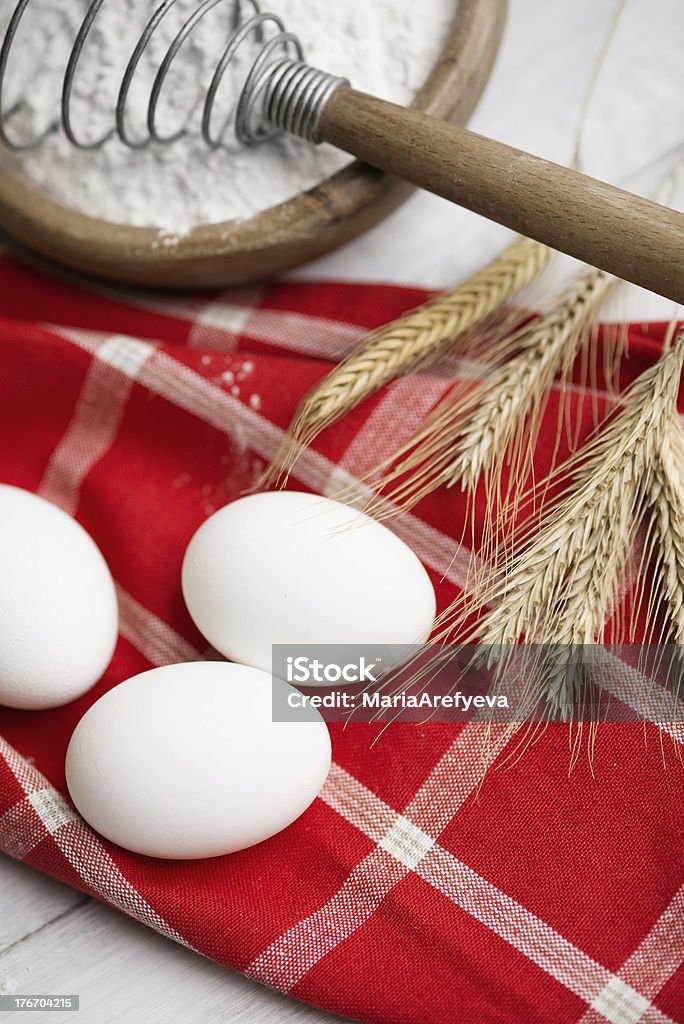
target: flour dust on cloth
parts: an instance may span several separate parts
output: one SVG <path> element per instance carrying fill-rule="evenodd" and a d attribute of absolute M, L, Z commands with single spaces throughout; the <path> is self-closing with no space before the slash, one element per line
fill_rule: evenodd
<path fill-rule="evenodd" d="M 121 612 L 121 633 L 113 661 L 102 683 L 78 701 L 51 712 L 0 712 L 0 849 L 97 897 L 170 937 L 283 992 L 355 1020 L 388 1024 L 534 1024 L 684 1022 L 684 773 L 670 751 L 683 737 L 660 723 L 607 725 L 599 730 L 593 767 L 581 759 L 570 774 L 567 726 L 553 725 L 516 761 L 507 734 L 494 728 L 487 758 L 482 724 L 402 724 L 381 732 L 373 725 L 332 726 L 333 768 L 321 795 L 292 827 L 251 849 L 205 862 L 177 863 L 130 854 L 92 833 L 65 797 L 64 758 L 71 731 L 93 701 L 120 681 L 156 666 L 211 656 L 182 603 L 181 560 L 190 538 L 207 517 L 250 487 L 282 443 L 284 430 L 301 398 L 367 330 L 388 321 L 428 297 L 415 289 L 358 285 L 285 283 L 250 292 L 157 300 L 143 293 L 117 293 L 49 277 L 5 255 L 0 261 L 0 405 L 3 423 L 0 479 L 41 494 L 79 519 L 112 566 Z M 392 385 L 327 432 L 298 462 L 293 488 L 332 495 L 382 457 L 448 387 L 449 380 L 428 374 Z M 457 493 L 437 492 L 393 526 L 419 555 L 435 585 L 441 611 L 465 586 L 471 538 Z M 635 376 L 658 358 L 664 327 L 631 328 L 629 374 Z M 547 414 L 555 424 L 559 397 L 553 392 Z M 456 537 L 467 541 L 454 559 Z"/>

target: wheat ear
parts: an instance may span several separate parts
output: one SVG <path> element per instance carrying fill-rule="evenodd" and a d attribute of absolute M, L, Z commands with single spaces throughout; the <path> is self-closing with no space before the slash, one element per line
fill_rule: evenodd
<path fill-rule="evenodd" d="M 580 275 L 549 313 L 533 323 L 517 336 L 522 350 L 512 360 L 495 371 L 494 377 L 480 397 L 475 412 L 454 446 L 453 460 L 447 472 L 446 484 L 453 485 L 457 483 L 469 488 L 474 487 L 481 476 L 506 451 L 523 422 L 528 421 L 532 445 L 535 439 L 537 423 L 534 413 L 540 411 L 543 398 L 558 373 L 564 379 L 572 367 L 589 328 L 616 280 L 602 271 L 592 269 Z"/>
<path fill-rule="evenodd" d="M 590 336 L 599 310 L 616 279 L 598 270 L 588 269 L 562 294 L 550 312 L 522 328 L 509 341 L 509 347 L 517 353 L 506 363 L 494 367 L 489 380 L 480 387 L 456 388 L 441 401 L 409 441 L 387 462 L 370 473 L 375 487 L 396 508 L 409 509 L 438 486 L 461 484 L 463 490 L 474 491 L 482 475 L 495 467 L 498 474 L 507 462 L 513 465 L 511 479 L 517 484 L 518 471 L 523 463 L 523 450 L 531 454 L 546 396 L 556 375 L 567 376 L 579 352 Z"/>
<path fill-rule="evenodd" d="M 445 482 L 449 486 L 459 485 L 473 499 L 480 480 L 485 478 L 487 502 L 482 534 L 481 557 L 484 561 L 498 561 L 497 537 L 502 526 L 509 535 L 508 542 L 512 543 L 525 483 L 532 471 L 534 453 L 547 402 L 554 380 L 558 379 L 562 390 L 580 352 L 585 352 L 594 336 L 599 313 L 608 295 L 618 282 L 616 278 L 592 268 L 579 275 L 550 312 L 524 330 L 520 336 L 521 350 L 510 362 L 498 369 L 457 442 Z M 561 437 L 566 403 L 561 399 L 556 430 L 555 460 Z M 538 515 L 544 505 L 544 493 L 539 490 L 535 495 Z M 508 482 L 504 488 L 502 471 L 508 466 Z"/>
<path fill-rule="evenodd" d="M 537 242 L 521 237 L 513 242 L 501 255 L 456 289 L 441 295 L 367 337 L 359 349 L 346 359 L 303 400 L 289 429 L 290 438 L 268 470 L 264 484 L 290 473 L 302 448 L 311 444 L 318 434 L 389 382 L 437 361 L 456 344 L 500 309 L 510 298 L 535 279 L 549 262 L 553 252 Z"/>
<path fill-rule="evenodd" d="M 624 407 L 579 455 L 571 459 L 569 491 L 560 504 L 542 518 L 538 534 L 510 563 L 505 574 L 486 587 L 480 599 L 491 606 L 472 638 L 486 645 L 511 644 L 523 636 L 527 643 L 584 644 L 603 638 L 606 621 L 617 597 L 620 580 L 633 545 L 634 536 L 655 493 L 661 516 L 667 499 L 669 512 L 676 508 L 678 530 L 682 530 L 681 508 L 674 505 L 673 492 L 664 499 L 663 480 L 678 481 L 681 450 L 673 450 L 672 430 L 678 427 L 676 405 L 684 354 L 684 330 L 673 348 L 637 380 L 626 396 Z M 668 560 L 669 570 L 666 590 L 673 620 L 678 615 L 682 599 L 681 553 L 669 532 L 671 521 L 662 517 L 657 528 L 662 557 Z M 565 715 L 570 714 L 577 695 L 559 685 L 548 696 L 550 702 Z M 677 501 L 682 497 L 679 483 Z"/>

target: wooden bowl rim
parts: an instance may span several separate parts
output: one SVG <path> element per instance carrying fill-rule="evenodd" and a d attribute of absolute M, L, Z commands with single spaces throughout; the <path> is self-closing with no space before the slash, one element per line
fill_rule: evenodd
<path fill-rule="evenodd" d="M 384 218 L 413 192 L 412 188 L 356 160 L 313 188 L 244 221 L 229 221 L 199 226 L 170 245 L 164 245 L 164 232 L 155 227 L 137 227 L 109 222 L 63 206 L 11 171 L 0 171 L 0 224 L 9 234 L 32 249 L 71 268 L 125 283 L 172 287 L 206 287 L 251 281 L 286 270 L 337 248 Z M 439 59 L 411 106 L 430 115 L 465 123 L 472 112 L 491 73 L 505 23 L 507 0 L 460 0 Z"/>

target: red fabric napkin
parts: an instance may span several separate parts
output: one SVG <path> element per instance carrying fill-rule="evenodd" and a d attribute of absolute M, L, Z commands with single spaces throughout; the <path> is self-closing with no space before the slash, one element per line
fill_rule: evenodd
<path fill-rule="evenodd" d="M 197 863 L 162 862 L 132 855 L 100 839 L 75 814 L 66 795 L 63 762 L 71 731 L 90 703 L 115 683 L 151 667 L 208 654 L 184 607 L 180 589 L 180 565 L 188 539 L 209 514 L 247 489 L 276 451 L 298 400 L 365 332 L 424 300 L 426 293 L 397 287 L 291 283 L 200 297 L 127 292 L 39 271 L 6 255 L 0 261 L 0 480 L 38 492 L 75 516 L 98 542 L 116 577 L 121 605 L 121 639 L 106 678 L 87 696 L 66 708 L 40 713 L 1 711 L 0 727 L 0 848 L 216 960 L 287 993 L 353 1019 L 394 1024 L 601 1022 L 627 1024 L 684 1021 L 684 775 L 666 726 L 620 724 L 600 728 L 593 767 L 583 758 L 569 774 L 568 728 L 554 725 L 517 761 L 496 732 L 492 764 L 483 763 L 483 725 L 399 724 L 382 733 L 370 725 L 332 726 L 334 765 L 323 793 L 306 814 L 282 834 L 244 853 Z M 323 435 L 298 465 L 292 487 L 332 494 L 393 448 L 446 389 L 449 379 L 435 374 L 396 383 Z M 444 608 L 463 584 L 467 550 L 453 558 L 463 512 L 461 497 L 441 491 L 394 525 L 425 562 Z M 632 327 L 629 378 L 657 359 L 663 327 Z M 541 441 L 539 470 L 550 455 Z"/>

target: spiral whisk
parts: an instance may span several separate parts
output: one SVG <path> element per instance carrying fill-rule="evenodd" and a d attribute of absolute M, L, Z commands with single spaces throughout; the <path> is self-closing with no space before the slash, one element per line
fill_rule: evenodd
<path fill-rule="evenodd" d="M 11 135 L 11 121 L 21 111 L 21 100 L 6 110 L 3 97 L 8 65 L 17 33 L 31 0 L 19 0 L 10 19 L 0 51 L 0 140 L 9 149 L 16 152 L 36 148 L 49 133 L 61 127 L 71 143 L 81 150 L 99 149 L 115 136 L 130 149 L 140 149 L 152 143 L 170 144 L 186 132 L 186 127 L 172 134 L 164 134 L 159 127 L 159 106 L 165 83 L 177 59 L 181 59 L 183 47 L 206 16 L 221 4 L 231 5 L 231 24 L 226 43 L 204 97 L 200 129 L 207 146 L 215 148 L 221 145 L 227 126 L 225 119 L 218 130 L 215 125 L 219 92 L 229 69 L 248 51 L 249 58 L 232 116 L 236 136 L 243 145 L 256 146 L 284 132 L 294 134 L 314 143 L 319 142 L 318 125 L 321 114 L 332 94 L 347 81 L 310 67 L 305 62 L 302 44 L 276 14 L 262 11 L 258 0 L 202 0 L 177 32 L 167 49 L 153 79 L 146 111 L 147 136 L 134 138 L 127 125 L 130 94 L 138 70 L 150 44 L 177 0 L 163 0 L 149 19 L 132 52 L 125 69 L 116 101 L 113 127 L 95 141 L 81 138 L 71 112 L 74 87 L 86 43 L 105 0 L 92 0 L 87 9 L 68 58 L 63 79 L 59 119 L 37 138 L 29 141 L 19 141 Z"/>

